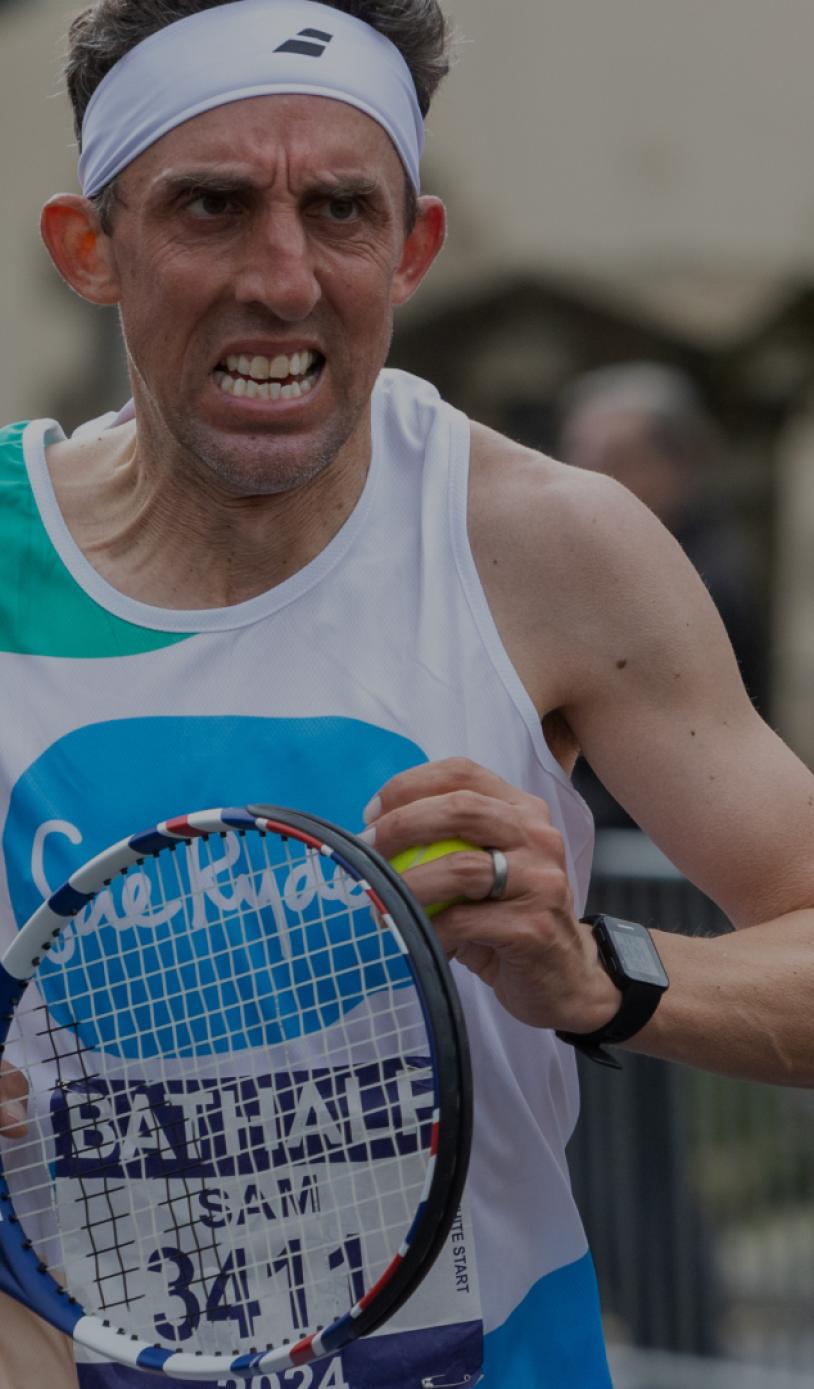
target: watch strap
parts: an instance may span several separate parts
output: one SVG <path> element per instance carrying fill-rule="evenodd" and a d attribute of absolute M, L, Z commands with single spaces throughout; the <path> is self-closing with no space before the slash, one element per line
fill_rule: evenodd
<path fill-rule="evenodd" d="M 591 1044 L 583 1034 L 572 1034 L 557 1030 L 556 1036 L 592 1061 L 605 1067 L 619 1070 L 623 1069 L 621 1063 L 608 1051 L 600 1044 Z"/>
<path fill-rule="evenodd" d="M 653 1016 L 665 990 L 656 985 L 620 977 L 618 961 L 608 956 L 604 947 L 605 934 L 598 928 L 604 925 L 605 918 L 602 914 L 584 918 L 585 924 L 591 925 L 598 948 L 600 961 L 622 994 L 620 1006 L 616 1014 L 600 1028 L 589 1034 L 577 1034 L 558 1030 L 556 1035 L 595 1062 L 621 1070 L 620 1064 L 604 1048 L 604 1044 L 618 1045 L 638 1034 Z"/>

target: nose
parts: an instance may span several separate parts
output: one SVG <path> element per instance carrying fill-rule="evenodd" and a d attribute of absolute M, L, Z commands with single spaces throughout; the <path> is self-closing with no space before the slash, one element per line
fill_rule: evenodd
<path fill-rule="evenodd" d="M 283 321 L 298 322 L 307 318 L 319 302 L 322 292 L 315 270 L 313 252 L 305 227 L 295 209 L 274 209 L 255 225 L 243 248 L 236 284 L 236 297 L 240 304 L 260 305 Z"/>

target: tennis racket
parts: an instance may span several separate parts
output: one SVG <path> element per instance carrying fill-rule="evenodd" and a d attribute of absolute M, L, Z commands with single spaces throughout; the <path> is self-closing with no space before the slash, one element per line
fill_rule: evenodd
<path fill-rule="evenodd" d="M 0 1140 L 0 1252 L 8 1268 L 4 1286 L 82 1346 L 112 1360 L 189 1381 L 274 1373 L 332 1354 L 383 1324 L 420 1284 L 444 1244 L 462 1195 L 471 1138 L 471 1078 L 463 1017 L 452 979 L 430 925 L 397 873 L 354 837 L 316 818 L 274 806 L 191 813 L 120 842 L 82 867 L 34 913 L 3 958 L 0 970 L 0 1041 L 4 1061 L 24 1071 L 29 1087 L 27 1137 Z"/>

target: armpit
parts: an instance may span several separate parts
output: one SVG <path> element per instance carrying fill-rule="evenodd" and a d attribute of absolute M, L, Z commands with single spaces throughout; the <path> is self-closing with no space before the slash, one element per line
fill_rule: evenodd
<path fill-rule="evenodd" d="M 552 710 L 542 718 L 542 729 L 547 744 L 554 758 L 568 775 L 572 774 L 581 750 L 576 738 L 561 710 Z"/>

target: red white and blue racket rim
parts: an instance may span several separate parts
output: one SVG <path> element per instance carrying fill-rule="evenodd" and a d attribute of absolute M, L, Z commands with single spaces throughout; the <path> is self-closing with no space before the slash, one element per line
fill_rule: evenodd
<path fill-rule="evenodd" d="M 18 1006 L 43 957 L 70 923 L 117 874 L 150 858 L 199 838 L 260 832 L 293 839 L 333 862 L 362 887 L 385 927 L 393 932 L 408 960 L 425 1023 L 437 1098 L 428 1179 L 410 1229 L 386 1270 L 356 1303 L 330 1325 L 298 1342 L 235 1357 L 166 1349 L 90 1314 L 56 1281 L 29 1240 L 17 1216 L 0 1158 L 0 1257 L 5 1265 L 2 1288 L 84 1347 L 120 1363 L 183 1380 L 277 1373 L 341 1351 L 342 1347 L 382 1326 L 415 1291 L 445 1244 L 460 1203 L 467 1173 L 473 1121 L 471 1067 L 463 1013 L 450 969 L 428 918 L 390 865 L 355 836 L 319 818 L 282 807 L 257 805 L 195 812 L 173 818 L 120 841 L 87 862 L 34 911 L 0 961 L 0 1057 Z"/>

